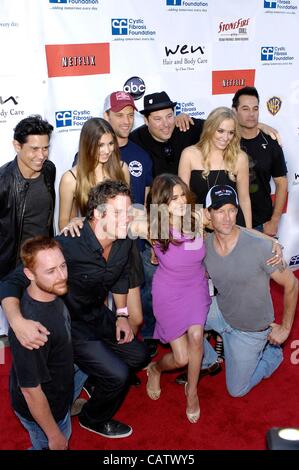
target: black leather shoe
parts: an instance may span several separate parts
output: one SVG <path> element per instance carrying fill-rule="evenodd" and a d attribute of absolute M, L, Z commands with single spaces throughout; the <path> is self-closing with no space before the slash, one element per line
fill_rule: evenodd
<path fill-rule="evenodd" d="M 199 379 L 207 375 L 209 375 L 213 376 L 218 374 L 222 369 L 221 364 L 216 361 L 216 362 L 207 368 L 203 369 L 201 369 L 199 377 Z M 187 372 L 183 372 L 176 377 L 175 382 L 183 385 L 187 383 Z"/>
<path fill-rule="evenodd" d="M 83 387 L 83 389 L 86 393 L 88 397 L 89 398 L 90 398 L 92 394 L 95 387 L 93 384 L 88 381 L 88 379 L 87 379 Z"/>
<path fill-rule="evenodd" d="M 131 427 L 118 421 L 112 419 L 106 422 L 101 424 L 97 423 L 90 424 L 87 419 L 83 416 L 79 415 L 79 423 L 81 427 L 87 430 L 108 438 L 122 438 L 127 437 L 131 435 L 133 431 Z"/>
<path fill-rule="evenodd" d="M 158 349 L 158 345 L 157 340 L 152 339 L 150 338 L 146 338 L 145 340 L 144 338 L 144 343 L 147 345 L 150 357 L 152 358 L 157 355 Z"/>
<path fill-rule="evenodd" d="M 137 375 L 133 372 L 130 372 L 129 381 L 129 382 L 131 386 L 135 386 L 136 387 L 141 385 L 141 381 Z"/>

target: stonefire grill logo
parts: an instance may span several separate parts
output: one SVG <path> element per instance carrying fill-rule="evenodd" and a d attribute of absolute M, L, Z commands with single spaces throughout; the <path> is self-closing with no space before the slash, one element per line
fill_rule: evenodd
<path fill-rule="evenodd" d="M 89 44 L 78 44 L 56 45 L 45 45 L 48 71 L 48 76 L 50 77 L 76 76 L 102 74 L 110 74 L 110 47 L 109 43 L 93 43 Z"/>
<path fill-rule="evenodd" d="M 277 114 L 281 108 L 282 102 L 282 100 L 278 97 L 274 96 L 268 100 L 267 103 L 267 108 L 268 110 L 273 116 Z"/>
<path fill-rule="evenodd" d="M 246 86 L 254 86 L 255 76 L 255 69 L 246 69 L 242 70 L 230 70 L 216 71 L 212 71 L 212 95 L 225 94 L 233 94 L 239 89 Z"/>
<path fill-rule="evenodd" d="M 217 40 L 221 42 L 226 41 L 249 41 L 249 25 L 252 18 L 238 18 L 231 21 L 224 21 L 222 20 L 218 22 L 217 27 Z"/>
<path fill-rule="evenodd" d="M 218 28 L 218 33 L 232 32 L 232 31 L 236 33 L 245 33 L 247 32 L 246 28 L 249 24 L 250 18 L 244 18 L 246 19 L 239 18 L 237 21 L 229 22 L 228 23 L 220 22 Z"/>

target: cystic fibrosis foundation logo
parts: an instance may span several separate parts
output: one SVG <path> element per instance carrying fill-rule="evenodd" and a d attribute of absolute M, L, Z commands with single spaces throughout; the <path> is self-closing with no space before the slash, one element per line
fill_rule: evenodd
<path fill-rule="evenodd" d="M 272 1 L 268 0 L 264 0 L 264 8 L 267 12 L 276 13 L 285 13 L 294 14 L 298 8 L 299 7 L 295 4 L 295 0 L 278 0 Z"/>
<path fill-rule="evenodd" d="M 200 10 L 199 7 L 203 8 L 208 7 L 208 2 L 202 1 L 198 1 L 190 0 L 192 1 L 186 0 L 166 0 L 166 6 L 171 7 L 173 7 L 170 9 L 174 9 L 175 7 L 179 7 L 183 9 L 185 12 L 186 8 L 189 11 L 207 11 L 205 10 Z"/>
<path fill-rule="evenodd" d="M 299 255 L 295 255 L 291 257 L 289 264 L 290 267 L 295 267 L 299 265 Z"/>
<path fill-rule="evenodd" d="M 264 0 L 264 8 L 271 9 L 276 9 L 277 7 L 277 1 L 270 1 Z"/>
<path fill-rule="evenodd" d="M 82 5 L 97 5 L 99 2 L 99 0 L 49 0 L 49 3 L 58 5 L 61 4 L 67 4 L 72 5 L 72 4 L 77 6 L 81 4 Z"/>
<path fill-rule="evenodd" d="M 90 44 L 78 44 L 56 45 L 45 45 L 48 71 L 48 77 L 76 76 L 102 74 L 110 74 L 110 52 L 109 43 L 94 43 Z"/>
<path fill-rule="evenodd" d="M 212 95 L 223 94 L 233 94 L 239 89 L 246 86 L 254 86 L 255 76 L 255 69 L 246 69 L 242 70 L 230 70 L 216 71 L 212 71 Z"/>
<path fill-rule="evenodd" d="M 178 102 L 175 108 L 175 114 L 178 115 L 182 113 L 186 113 L 187 114 L 191 117 L 199 118 L 203 119 L 205 116 L 205 112 L 203 111 L 198 110 L 198 109 L 193 101 L 188 101 L 190 102 Z"/>
<path fill-rule="evenodd" d="M 76 130 L 80 130 L 83 125 L 91 116 L 91 112 L 88 110 L 64 110 L 55 112 L 56 128 L 60 128 L 60 131 Z M 69 127 L 74 127 L 74 129 L 61 129 L 63 128 L 67 128 Z"/>
<path fill-rule="evenodd" d="M 130 36 L 130 39 L 135 38 L 133 37 L 144 39 L 150 39 L 156 35 L 156 31 L 149 29 L 142 18 L 136 18 L 138 19 L 130 18 L 111 18 L 111 31 L 113 36 Z"/>
<path fill-rule="evenodd" d="M 294 56 L 291 56 L 288 52 L 285 46 L 262 46 L 261 49 L 261 57 L 260 55 L 261 60 L 264 64 L 268 63 L 272 65 L 283 64 L 291 65 L 294 59 Z"/>

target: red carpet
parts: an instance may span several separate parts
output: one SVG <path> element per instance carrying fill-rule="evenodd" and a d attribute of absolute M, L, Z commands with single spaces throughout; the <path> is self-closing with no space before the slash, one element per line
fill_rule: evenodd
<path fill-rule="evenodd" d="M 242 398 L 230 398 L 225 387 L 225 378 L 223 372 L 214 377 L 205 377 L 198 383 L 201 403 L 201 418 L 197 424 L 189 424 L 185 415 L 185 400 L 183 387 L 173 383 L 177 373 L 163 375 L 161 398 L 154 403 L 147 397 L 145 391 L 146 374 L 143 370 L 139 375 L 142 380 L 142 386 L 137 389 L 132 387 L 116 418 L 133 426 L 133 434 L 125 439 L 109 439 L 98 436 L 80 428 L 77 418 L 73 418 L 73 432 L 70 444 L 70 449 L 91 450 L 156 450 L 188 450 L 237 449 L 242 450 L 265 449 L 265 435 L 268 428 L 286 426 L 299 427 L 298 392 L 299 388 L 299 319 L 297 306 L 297 314 L 291 335 L 284 347 L 285 361 L 271 378 L 263 381 L 246 396 Z M 10 365 L 10 352 L 6 349 L 6 364 L 0 366 L 0 393 L 1 398 L 0 429 L 0 450 L 10 450 L 25 449 L 30 445 L 27 435 L 11 410 L 8 392 L 8 373 Z M 281 288 L 272 285 L 272 294 L 277 319 L 281 319 L 282 305 Z M 292 353 L 298 365 L 290 363 Z M 297 346 L 291 345 L 297 339 Z"/>

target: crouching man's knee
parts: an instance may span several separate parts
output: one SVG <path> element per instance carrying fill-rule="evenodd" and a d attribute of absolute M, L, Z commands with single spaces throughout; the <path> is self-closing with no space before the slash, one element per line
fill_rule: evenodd
<path fill-rule="evenodd" d="M 227 384 L 227 389 L 230 396 L 235 397 L 242 397 L 244 396 L 249 392 L 251 388 L 249 384 L 244 385 L 241 387 L 237 385 L 231 385 Z"/>

